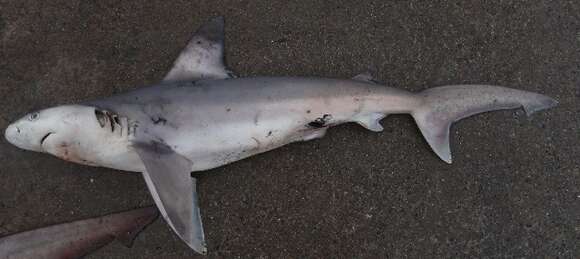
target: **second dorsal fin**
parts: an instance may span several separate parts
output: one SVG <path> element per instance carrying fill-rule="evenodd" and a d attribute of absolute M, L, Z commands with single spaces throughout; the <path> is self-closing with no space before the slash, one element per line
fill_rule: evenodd
<path fill-rule="evenodd" d="M 371 73 L 372 72 L 367 71 L 366 72 L 359 74 L 353 77 L 352 80 L 360 81 L 365 82 L 371 83 L 378 84 L 378 83 L 374 78 Z"/>

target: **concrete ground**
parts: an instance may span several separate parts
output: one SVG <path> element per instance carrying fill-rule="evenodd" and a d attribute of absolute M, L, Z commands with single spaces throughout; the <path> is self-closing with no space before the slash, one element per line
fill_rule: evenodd
<path fill-rule="evenodd" d="M 470 83 L 494 84 L 543 93 L 559 100 L 560 106 L 527 119 L 521 110 L 499 111 L 459 121 L 452 129 L 453 165 L 441 162 L 428 147 L 410 116 L 396 115 L 382 120 L 386 130 L 378 135 L 353 124 L 333 128 L 324 139 L 292 145 L 201 174 L 198 188 L 210 258 L 576 258 L 580 257 L 580 170 L 579 165 L 580 1 L 444 1 L 332 1 L 162 1 L 0 0 L 0 129 L 31 110 L 110 95 L 159 81 L 195 29 L 213 16 L 222 15 L 226 18 L 227 62 L 240 76 L 315 76 L 349 78 L 371 67 L 386 85 L 416 91 L 440 85 Z M 19 150 L 2 139 L 0 145 L 0 235 L 152 204 L 141 175 L 72 164 L 44 154 Z M 130 249 L 114 242 L 88 258 L 199 258 L 181 242 L 160 219 L 145 230 Z"/>

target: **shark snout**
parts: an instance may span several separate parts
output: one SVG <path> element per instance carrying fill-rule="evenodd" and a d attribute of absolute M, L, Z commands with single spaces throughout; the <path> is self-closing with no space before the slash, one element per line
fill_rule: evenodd
<path fill-rule="evenodd" d="M 4 136 L 4 138 L 10 143 L 14 145 L 16 145 L 15 141 L 18 135 L 19 133 L 20 135 L 20 130 L 16 125 L 12 124 L 5 129 Z"/>
<path fill-rule="evenodd" d="M 21 127 L 15 123 L 13 123 L 6 128 L 4 134 L 4 138 L 11 144 L 19 148 L 27 150 L 36 151 L 41 151 L 40 141 L 33 141 L 31 137 L 29 132 Z"/>

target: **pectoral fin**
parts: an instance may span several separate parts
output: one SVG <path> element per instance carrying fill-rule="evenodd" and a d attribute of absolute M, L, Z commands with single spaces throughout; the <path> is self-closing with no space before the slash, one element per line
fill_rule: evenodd
<path fill-rule="evenodd" d="M 132 145 L 145 165 L 146 170 L 143 174 L 148 187 L 163 217 L 180 238 L 188 244 L 192 249 L 201 254 L 205 254 L 207 252 L 196 191 L 196 180 L 190 177 L 191 163 L 188 159 L 175 152 L 168 146 L 163 143 L 155 141 L 137 142 Z"/>

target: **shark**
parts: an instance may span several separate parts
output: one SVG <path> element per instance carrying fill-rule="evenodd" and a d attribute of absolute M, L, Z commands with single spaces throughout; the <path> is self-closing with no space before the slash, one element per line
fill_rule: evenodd
<path fill-rule="evenodd" d="M 224 59 L 224 18 L 218 17 L 208 21 L 195 32 L 166 75 L 159 83 L 110 97 L 53 107 L 29 113 L 6 128 L 5 135 L 6 140 L 21 149 L 47 153 L 74 163 L 142 173 L 154 201 L 164 219 L 175 233 L 197 253 L 207 253 L 195 179 L 190 173 L 218 167 L 295 142 L 322 138 L 330 127 L 345 123 L 356 123 L 373 132 L 383 131 L 381 120 L 390 114 L 411 114 L 425 140 L 437 156 L 446 163 L 452 163 L 450 144 L 450 125 L 463 118 L 488 111 L 523 108 L 527 115 L 558 105 L 556 100 L 542 94 L 493 85 L 453 85 L 434 87 L 417 93 L 383 85 L 368 72 L 346 79 L 307 77 L 237 77 L 226 65 Z"/>
<path fill-rule="evenodd" d="M 0 238 L 0 258 L 7 259 L 17 259 L 36 258 L 51 259 L 74 258 L 81 258 L 117 239 L 128 247 L 132 246 L 133 241 L 141 231 L 158 217 L 158 210 L 152 206 L 86 219 L 82 219 L 71 222 L 59 224 L 13 234 Z"/>

